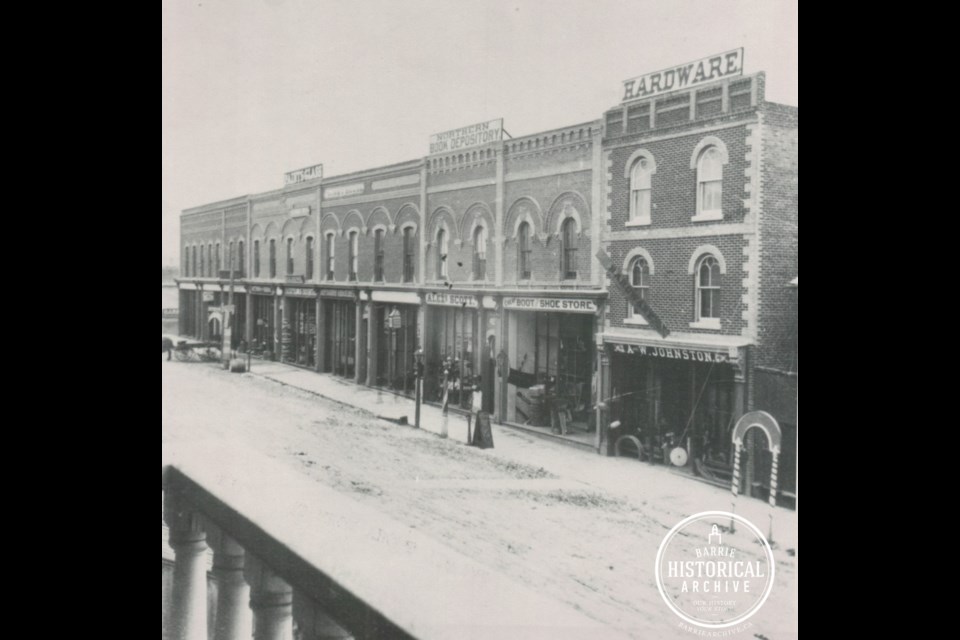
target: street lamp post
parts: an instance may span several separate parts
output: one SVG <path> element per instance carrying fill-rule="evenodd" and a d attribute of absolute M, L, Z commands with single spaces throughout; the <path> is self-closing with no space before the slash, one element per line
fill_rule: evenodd
<path fill-rule="evenodd" d="M 422 396 L 423 362 L 423 350 L 419 346 L 415 352 L 415 424 L 415 428 L 420 428 L 420 419 Z"/>

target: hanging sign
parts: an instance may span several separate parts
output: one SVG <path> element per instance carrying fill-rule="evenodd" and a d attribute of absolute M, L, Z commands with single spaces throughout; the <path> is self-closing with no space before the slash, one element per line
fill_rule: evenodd
<path fill-rule="evenodd" d="M 598 260 L 606 270 L 607 274 L 627 299 L 634 304 L 640 314 L 664 339 L 669 335 L 670 331 L 649 305 L 641 296 L 638 291 L 631 286 L 629 278 L 615 265 L 610 257 L 603 249 L 599 249 L 596 255 Z"/>

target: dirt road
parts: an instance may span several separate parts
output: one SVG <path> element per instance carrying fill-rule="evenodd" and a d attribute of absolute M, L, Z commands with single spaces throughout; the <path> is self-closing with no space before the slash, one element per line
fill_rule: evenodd
<path fill-rule="evenodd" d="M 685 499 L 668 499 L 672 495 L 696 494 L 709 497 L 711 488 L 667 473 L 653 474 L 637 462 L 636 490 L 616 493 L 599 489 L 570 472 L 592 455 L 510 432 L 505 437 L 526 439 L 530 451 L 544 450 L 543 461 L 521 462 L 501 456 L 496 450 L 478 450 L 402 426 L 379 421 L 359 411 L 248 375 L 231 375 L 210 365 L 171 362 L 162 364 L 162 438 L 166 441 L 219 437 L 240 440 L 324 483 L 355 498 L 540 592 L 584 612 L 588 616 L 639 638 L 690 637 L 663 603 L 654 581 L 653 568 L 657 547 L 667 530 L 688 514 Z M 777 640 L 794 636 L 797 625 L 797 557 L 778 548 L 776 582 L 768 603 L 747 623 L 752 626 L 740 636 Z M 610 460 L 593 456 L 599 466 Z"/>

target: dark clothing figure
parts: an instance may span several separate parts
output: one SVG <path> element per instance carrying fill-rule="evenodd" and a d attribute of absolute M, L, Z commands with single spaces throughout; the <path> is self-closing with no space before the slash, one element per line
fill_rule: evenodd
<path fill-rule="evenodd" d="M 170 361 L 172 359 L 173 343 L 169 338 L 162 338 L 162 353 L 167 353 L 167 361 Z"/>

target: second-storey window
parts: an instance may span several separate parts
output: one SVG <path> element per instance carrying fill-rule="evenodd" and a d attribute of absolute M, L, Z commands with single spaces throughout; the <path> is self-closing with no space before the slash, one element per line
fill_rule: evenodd
<path fill-rule="evenodd" d="M 261 270 L 260 242 L 261 241 L 255 239 L 253 249 L 253 261 L 254 277 L 259 279 Z"/>
<path fill-rule="evenodd" d="M 561 259 L 561 276 L 565 279 L 577 279 L 577 257 L 578 247 L 576 221 L 572 218 L 568 218 L 563 224 L 561 234 L 562 238 L 561 249 L 562 254 Z"/>
<path fill-rule="evenodd" d="M 531 278 L 531 258 L 530 235 L 530 226 L 528 222 L 524 222 L 520 224 L 517 235 L 518 249 L 518 278 L 521 280 L 527 280 Z"/>
<path fill-rule="evenodd" d="M 651 189 L 650 161 L 644 157 L 640 157 L 634 164 L 630 176 L 630 195 L 629 218 L 630 222 L 641 223 L 650 223 Z"/>
<path fill-rule="evenodd" d="M 349 281 L 357 281 L 358 277 L 358 231 L 351 231 L 349 235 L 349 267 L 350 271 L 349 276 Z"/>
<path fill-rule="evenodd" d="M 722 206 L 721 202 L 722 190 L 723 165 L 721 151 L 714 146 L 710 146 L 700 156 L 697 168 L 697 214 L 703 216 L 722 216 Z"/>
<path fill-rule="evenodd" d="M 439 279 L 446 279 L 448 275 L 447 262 L 447 255 L 448 249 L 447 234 L 445 229 L 439 229 L 437 236 L 436 259 L 436 277 Z"/>
<path fill-rule="evenodd" d="M 308 236 L 306 240 L 305 257 L 306 260 L 305 273 L 306 280 L 312 280 L 314 276 L 314 254 L 315 250 L 314 243 L 314 239 L 312 236 Z"/>
<path fill-rule="evenodd" d="M 235 258 L 234 253 L 235 243 L 231 240 L 228 244 L 228 253 L 226 262 L 227 268 L 231 271 L 231 275 L 236 275 L 232 273 L 235 271 Z"/>
<path fill-rule="evenodd" d="M 474 247 L 473 276 L 475 280 L 484 280 L 486 277 L 486 232 L 484 227 L 480 226 L 475 229 L 473 239 Z"/>
<path fill-rule="evenodd" d="M 403 274 L 403 282 L 413 282 L 414 276 L 414 260 L 415 256 L 414 247 L 414 236 L 412 227 L 406 227 L 403 232 L 403 249 L 404 253 Z"/>
<path fill-rule="evenodd" d="M 697 321 L 702 321 L 706 319 L 720 318 L 720 296 L 721 292 L 720 273 L 720 266 L 716 258 L 711 255 L 706 255 L 700 260 L 696 274 L 697 304 Z"/>
<path fill-rule="evenodd" d="M 331 234 L 327 236 L 326 275 L 326 280 L 333 281 L 335 274 L 335 235 L 331 233 Z"/>
<path fill-rule="evenodd" d="M 218 241 L 215 246 L 215 268 L 213 274 L 214 277 L 219 277 L 221 269 L 221 246 Z"/>
<path fill-rule="evenodd" d="M 293 242 L 293 238 L 288 238 L 286 244 L 286 274 L 291 276 L 294 272 L 294 265 Z"/>
<path fill-rule="evenodd" d="M 206 266 L 205 249 L 201 244 L 200 249 L 200 264 L 199 273 L 200 277 L 206 277 Z"/>
<path fill-rule="evenodd" d="M 237 262 L 237 269 L 239 277 L 244 277 L 245 275 L 244 271 L 245 267 L 245 244 L 243 240 L 238 241 Z"/>
<path fill-rule="evenodd" d="M 641 299 L 648 300 L 649 279 L 650 279 L 649 265 L 647 261 L 644 257 L 637 257 L 631 262 L 630 277 L 631 286 Z M 640 319 L 643 317 L 640 313 L 638 304 L 632 302 L 628 308 L 628 318 Z"/>
<path fill-rule="evenodd" d="M 384 267 L 384 229 L 376 229 L 374 236 L 375 243 L 374 250 L 375 255 L 374 274 L 374 280 L 380 282 L 384 281 L 384 275 L 383 271 Z"/>
<path fill-rule="evenodd" d="M 276 241 L 273 237 L 269 241 L 269 278 L 275 278 L 277 274 L 276 251 Z"/>

